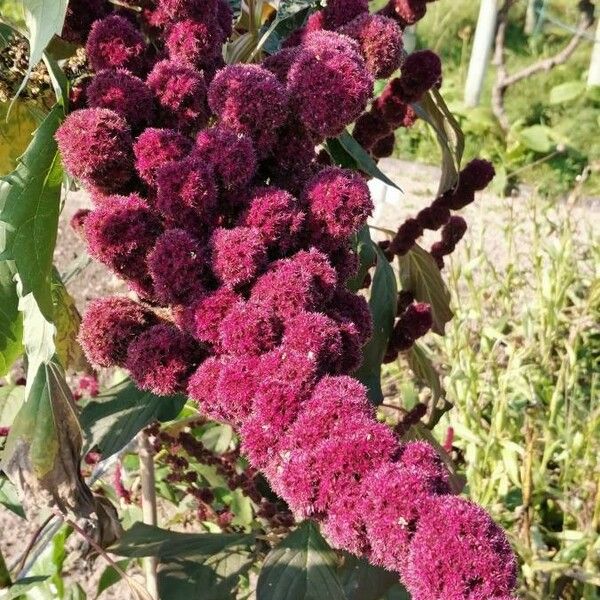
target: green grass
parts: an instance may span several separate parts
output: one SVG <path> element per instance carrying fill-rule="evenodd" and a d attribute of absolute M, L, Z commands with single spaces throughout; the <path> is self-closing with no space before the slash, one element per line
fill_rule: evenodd
<path fill-rule="evenodd" d="M 600 194 L 600 177 L 597 172 L 600 155 L 599 122 L 600 94 L 593 90 L 568 103 L 551 105 L 549 98 L 552 88 L 565 82 L 584 81 L 591 54 L 591 43 L 584 41 L 569 62 L 549 72 L 534 76 L 510 88 L 506 97 L 506 109 L 513 127 L 507 139 L 499 127 L 491 111 L 490 94 L 495 75 L 494 67 L 490 65 L 480 107 L 466 110 L 462 101 L 465 80 L 479 4 L 463 0 L 430 3 L 427 15 L 417 28 L 418 48 L 432 48 L 441 55 L 444 72 L 443 94 L 460 121 L 467 135 L 466 159 L 479 155 L 493 160 L 499 171 L 498 188 L 505 188 L 521 180 L 534 185 L 541 194 L 549 196 L 564 194 L 573 188 L 587 165 L 593 166 L 583 188 L 584 193 Z M 513 10 L 507 37 L 507 67 L 511 73 L 563 48 L 570 38 L 570 33 L 548 22 L 537 35 L 530 38 L 523 33 L 523 2 Z M 411 130 L 398 132 L 396 156 L 436 163 L 438 155 L 433 137 L 424 124 L 420 123 Z M 540 124 L 549 128 L 554 146 L 559 145 L 565 149 L 550 157 L 553 152 L 538 153 L 519 143 L 519 131 L 524 127 Z M 562 0 L 551 0 L 548 4 L 549 13 L 568 23 L 576 23 L 577 13 L 573 3 Z"/>
<path fill-rule="evenodd" d="M 467 243 L 446 267 L 456 318 L 449 324 L 445 338 L 432 335 L 425 339 L 434 356 L 438 357 L 448 399 L 455 405 L 435 429 L 441 441 L 449 427 L 454 428 L 459 468 L 467 479 L 466 494 L 489 509 L 507 530 L 521 561 L 521 598 L 535 600 L 563 599 L 600 600 L 600 243 L 580 224 L 592 218 L 572 213 L 570 206 L 551 211 L 538 197 L 512 214 L 512 207 L 501 211 L 506 221 L 498 230 L 482 232 L 479 242 Z M 410 391 L 405 369 L 391 366 L 388 375 L 405 380 L 399 389 Z M 492 238 L 495 251 L 489 251 Z"/>

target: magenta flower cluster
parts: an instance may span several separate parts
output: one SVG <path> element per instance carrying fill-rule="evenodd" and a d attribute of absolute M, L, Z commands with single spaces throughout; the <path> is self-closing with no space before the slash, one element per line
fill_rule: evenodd
<path fill-rule="evenodd" d="M 327 136 L 337 135 L 363 114 L 372 95 L 374 78 L 388 75 L 399 66 L 402 44 L 401 29 L 396 20 L 368 13 L 366 0 L 332 0 L 285 49 L 259 64 L 222 66 L 218 49 L 231 31 L 231 14 L 222 0 L 160 0 L 154 9 L 141 12 L 141 24 L 114 14 L 94 23 L 86 45 L 95 76 L 87 93 L 88 106 L 69 115 L 56 135 L 67 170 L 89 190 L 96 208 L 76 219 L 92 255 L 125 280 L 139 300 L 115 297 L 93 301 L 84 316 L 80 339 L 90 361 L 98 366 L 124 366 L 140 388 L 162 395 L 187 392 L 205 416 L 233 424 L 241 435 L 242 447 L 252 466 L 262 471 L 296 516 L 316 519 L 332 544 L 399 573 L 415 599 L 485 600 L 510 596 L 515 584 L 515 562 L 504 535 L 485 512 L 450 493 L 449 474 L 433 447 L 421 442 L 401 443 L 389 427 L 377 421 L 364 387 L 350 376 L 361 362 L 361 348 L 373 334 L 367 301 L 345 288 L 359 264 L 350 242 L 374 208 L 365 179 L 355 172 L 325 164 L 315 150 Z M 432 315 L 415 303 L 396 334 L 414 340 L 428 329 Z M 459 189 L 463 199 L 482 182 L 469 170 Z M 406 89 L 420 89 L 416 73 L 403 79 Z"/>

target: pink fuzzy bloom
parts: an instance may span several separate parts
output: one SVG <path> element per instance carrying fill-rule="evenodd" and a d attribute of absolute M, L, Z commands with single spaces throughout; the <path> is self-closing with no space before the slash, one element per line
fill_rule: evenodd
<path fill-rule="evenodd" d="M 428 49 L 411 53 L 405 60 L 402 66 L 402 71 L 398 83 L 401 98 L 404 102 L 409 103 L 417 101 L 440 80 L 442 75 L 441 66 L 441 61 L 438 55 Z"/>
<path fill-rule="evenodd" d="M 374 158 L 379 159 L 387 158 L 392 156 L 395 146 L 396 140 L 394 132 L 376 142 L 376 144 L 372 147 L 371 151 Z"/>
<path fill-rule="evenodd" d="M 166 324 L 158 324 L 148 329 L 130 343 L 127 354 L 126 366 L 130 373 L 132 378 L 140 389 L 150 391 L 158 395 L 167 395 L 184 392 L 189 378 L 203 358 L 203 354 L 192 338 L 183 333 L 173 326 Z"/>
<path fill-rule="evenodd" d="M 270 186 L 266 186 L 253 189 L 249 199 L 249 207 L 242 220 L 244 225 L 255 228 L 260 231 L 264 242 L 268 248 L 275 248 L 285 253 L 297 246 L 300 235 L 303 229 L 305 214 L 301 209 L 298 200 L 286 191 Z"/>
<path fill-rule="evenodd" d="M 203 74 L 187 63 L 181 61 L 163 60 L 156 64 L 147 78 L 147 84 L 153 92 L 161 109 L 163 121 L 168 125 L 184 131 L 196 130 L 207 124 L 209 113 L 206 101 L 207 90 Z"/>
<path fill-rule="evenodd" d="M 166 40 L 166 46 L 171 60 L 186 61 L 198 67 L 209 64 L 221 53 L 221 33 L 214 15 L 205 13 L 202 18 L 187 19 L 176 22 L 170 27 Z"/>
<path fill-rule="evenodd" d="M 253 288 L 251 296 L 253 301 L 273 308 L 281 318 L 288 319 L 302 311 L 312 311 L 317 310 L 333 296 L 337 280 L 337 274 L 324 254 L 314 249 L 306 251 L 301 251 L 289 258 L 274 262 L 268 272 L 260 277 Z"/>
<path fill-rule="evenodd" d="M 404 255 L 413 247 L 417 240 L 423 233 L 423 228 L 419 221 L 413 218 L 409 218 L 400 226 L 395 236 L 390 244 L 389 249 L 393 254 L 400 255 Z"/>
<path fill-rule="evenodd" d="M 255 175 L 257 166 L 257 160 L 251 139 L 224 126 L 218 126 L 202 130 L 197 136 L 195 152 L 198 158 L 206 161 L 212 165 L 215 173 L 223 186 L 227 189 L 238 189 L 248 184 Z"/>
<path fill-rule="evenodd" d="M 331 263 L 337 271 L 339 287 L 344 289 L 348 281 L 348 280 L 356 276 L 359 266 L 359 260 L 358 256 L 354 250 L 350 248 L 348 244 L 344 244 L 329 253 L 329 258 Z"/>
<path fill-rule="evenodd" d="M 112 15 L 94 22 L 86 44 L 87 55 L 92 68 L 97 72 L 107 69 L 125 69 L 137 75 L 143 74 L 146 62 L 146 44 L 140 31 L 125 18 L 117 15 Z"/>
<path fill-rule="evenodd" d="M 403 28 L 408 26 L 414 24 L 425 16 L 427 5 L 426 7 L 427 0 L 391 0 L 381 12 L 387 16 L 396 19 Z"/>
<path fill-rule="evenodd" d="M 133 147 L 136 161 L 136 169 L 142 180 L 149 185 L 154 185 L 157 170 L 169 162 L 181 160 L 188 155 L 192 147 L 191 139 L 173 130 L 165 129 L 147 128 L 137 139 Z"/>
<path fill-rule="evenodd" d="M 266 307 L 242 301 L 234 305 L 223 320 L 220 327 L 220 347 L 224 353 L 239 356 L 257 356 L 270 351 L 277 345 L 280 337 L 280 326 L 272 311 Z"/>
<path fill-rule="evenodd" d="M 280 382 L 292 384 L 303 391 L 307 393 L 314 387 L 317 375 L 314 362 L 305 355 L 301 353 L 279 348 L 262 356 L 260 366 L 260 376 L 262 381 L 275 380 Z"/>
<path fill-rule="evenodd" d="M 210 268 L 208 264 L 206 252 L 199 244 L 187 231 L 178 229 L 171 229 L 164 232 L 158 239 L 154 248 L 148 257 L 148 268 L 153 281 L 153 288 L 159 301 L 165 304 L 188 304 L 201 296 L 205 291 L 210 275 Z"/>
<path fill-rule="evenodd" d="M 74 44 L 83 45 L 86 41 L 93 23 L 97 20 L 107 16 L 110 12 L 111 8 L 110 4 L 105 0 L 71 0 L 68 5 L 62 32 L 60 35 L 64 39 Z"/>
<path fill-rule="evenodd" d="M 398 459 L 398 463 L 407 468 L 415 468 L 420 472 L 443 482 L 447 486 L 450 474 L 447 467 L 443 462 L 439 454 L 432 445 L 421 441 L 415 441 L 404 444 L 400 447 Z"/>
<path fill-rule="evenodd" d="M 337 136 L 364 111 L 373 90 L 373 80 L 359 52 L 359 48 L 350 38 L 331 32 L 316 32 L 308 35 L 297 59 L 292 66 L 288 75 L 288 83 L 294 108 L 303 124 L 321 138 Z"/>
<path fill-rule="evenodd" d="M 215 231 L 212 238 L 213 266 L 214 273 L 222 283 L 234 287 L 247 284 L 253 281 L 266 264 L 267 258 L 266 249 L 259 230 L 248 227 L 236 227 L 232 229 L 219 228 Z"/>
<path fill-rule="evenodd" d="M 476 191 L 481 191 L 489 185 L 495 176 L 495 170 L 493 164 L 487 160 L 479 159 L 473 159 L 461 171 L 460 176 L 459 185 L 469 190 Z"/>
<path fill-rule="evenodd" d="M 373 325 L 371 311 L 367 301 L 363 296 L 355 294 L 343 289 L 337 291 L 330 303 L 330 312 L 340 322 L 349 321 L 355 326 L 361 345 L 365 344 L 371 337 L 373 333 Z"/>
<path fill-rule="evenodd" d="M 504 533 L 492 520 L 485 510 L 459 497 L 451 496 L 439 496 L 432 499 L 427 510 L 422 512 L 419 525 L 412 541 L 406 570 L 403 574 L 403 580 L 413 600 L 430 600 L 435 597 L 450 600 L 487 600 L 499 596 L 510 596 L 517 583 L 517 565 L 509 543 Z"/>
<path fill-rule="evenodd" d="M 263 66 L 274 74 L 281 83 L 286 84 L 288 73 L 292 65 L 299 55 L 299 49 L 295 47 L 290 48 L 285 48 L 265 58 L 263 62 Z"/>
<path fill-rule="evenodd" d="M 91 81 L 86 90 L 88 103 L 90 107 L 110 109 L 125 118 L 133 129 L 139 129 L 151 121 L 154 115 L 154 99 L 150 90 L 142 80 L 126 71 L 122 70 L 106 70 L 98 73 Z"/>
<path fill-rule="evenodd" d="M 220 349 L 219 342 L 219 332 L 222 321 L 240 298 L 231 288 L 226 287 L 222 287 L 215 291 L 199 299 L 192 309 L 193 315 L 192 331 L 195 338 L 202 342 L 209 344 L 216 349 Z"/>
<path fill-rule="evenodd" d="M 211 357 L 200 364 L 189 380 L 187 390 L 189 397 L 196 402 L 200 413 L 210 419 L 218 421 L 227 422 L 229 415 L 224 414 L 220 405 L 217 399 L 216 391 L 219 378 L 224 362 L 221 358 L 215 357 Z"/>
<path fill-rule="evenodd" d="M 416 303 L 409 306 L 400 318 L 394 330 L 393 338 L 399 332 L 413 341 L 423 337 L 431 328 L 433 324 L 433 319 L 431 305 L 424 303 Z"/>
<path fill-rule="evenodd" d="M 147 275 L 145 264 L 146 257 L 161 232 L 161 225 L 156 215 L 151 211 L 146 202 L 136 195 L 129 196 L 113 196 L 106 200 L 104 204 L 90 213 L 85 222 L 84 229 L 89 251 L 92 256 L 122 275 L 135 278 L 139 275 L 143 278 Z"/>
<path fill-rule="evenodd" d="M 377 110 L 372 110 L 362 114 L 356 122 L 353 131 L 353 136 L 365 149 L 370 150 L 376 145 L 378 141 L 389 135 L 392 130 L 390 125 L 381 112 Z"/>
<path fill-rule="evenodd" d="M 320 247 L 334 248 L 363 226 L 374 208 L 367 183 L 359 173 L 335 167 L 330 167 L 322 170 L 308 183 L 304 193 L 304 200 L 308 207 L 308 221 L 311 237 Z"/>
<path fill-rule="evenodd" d="M 171 161 L 156 171 L 157 190 L 156 201 L 156 207 L 163 214 L 167 221 L 175 226 L 180 223 L 198 235 L 208 235 L 211 227 L 215 220 L 217 204 L 217 189 L 212 171 L 209 165 L 192 156 L 179 161 Z"/>
<path fill-rule="evenodd" d="M 285 334 L 283 340 L 283 348 L 295 351 L 303 354 L 315 361 L 319 371 L 324 372 L 334 372 L 340 361 L 343 349 L 339 325 L 332 319 L 320 313 L 302 312 L 287 320 L 285 327 Z"/>
<path fill-rule="evenodd" d="M 366 12 L 357 17 L 338 31 L 356 40 L 359 44 L 368 69 L 376 79 L 386 78 L 391 76 L 401 65 L 403 49 L 403 41 L 402 30 L 394 20 L 381 15 L 373 15 Z"/>
<path fill-rule="evenodd" d="M 360 511 L 366 523 L 366 532 L 371 545 L 370 560 L 376 564 L 393 571 L 404 572 L 411 542 L 422 514 L 429 509 L 429 502 L 434 496 L 449 493 L 448 483 L 414 467 L 405 467 L 395 463 L 387 463 L 374 470 L 364 481 L 362 487 L 363 499 Z"/>
<path fill-rule="evenodd" d="M 128 298 L 114 296 L 94 300 L 87 307 L 82 320 L 78 339 L 90 363 L 99 367 L 124 366 L 128 345 L 144 331 L 156 322 L 155 314 Z"/>
<path fill-rule="evenodd" d="M 224 363 L 219 376 L 214 398 L 219 403 L 221 414 L 225 415 L 227 421 L 238 427 L 248 416 L 251 410 L 254 396 L 261 382 L 260 358 L 253 356 L 242 356 L 233 358 L 228 358 Z"/>
<path fill-rule="evenodd" d="M 157 0 L 158 10 L 164 15 L 164 18 L 174 21 L 180 21 L 184 19 L 195 18 L 200 18 L 205 14 L 214 14 L 217 9 L 217 4 L 216 0 Z"/>
<path fill-rule="evenodd" d="M 131 134 L 126 122 L 121 116 L 111 110 L 98 108 L 77 110 L 67 117 L 56 133 L 56 137 L 63 162 L 70 175 L 87 185 L 96 187 L 106 192 L 117 191 L 130 181 L 133 173 L 133 159 Z"/>
<path fill-rule="evenodd" d="M 252 137 L 259 156 L 265 156 L 273 144 L 273 130 L 282 125 L 287 117 L 288 95 L 285 88 L 270 71 L 258 65 L 239 64 L 227 66 L 217 73 L 210 86 L 208 96 L 209 106 L 222 122 L 237 132 Z"/>
<path fill-rule="evenodd" d="M 368 0 L 328 0 L 326 8 L 323 8 L 324 22 L 327 29 L 335 29 L 351 21 L 364 13 L 369 13 Z"/>
<path fill-rule="evenodd" d="M 90 209 L 84 208 L 86 209 L 79 209 L 74 213 L 69 222 L 72 229 L 79 235 L 84 235 L 84 227 L 85 221 L 90 213 L 92 213 Z"/>

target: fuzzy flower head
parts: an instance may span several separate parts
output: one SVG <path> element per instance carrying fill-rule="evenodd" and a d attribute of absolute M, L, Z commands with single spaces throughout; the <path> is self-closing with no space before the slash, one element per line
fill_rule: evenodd
<path fill-rule="evenodd" d="M 221 122 L 239 133 L 247 135 L 253 139 L 258 154 L 263 156 L 271 149 L 273 141 L 272 131 L 283 124 L 287 115 L 288 97 L 286 89 L 270 71 L 259 65 L 239 64 L 227 66 L 217 73 L 209 88 L 208 100 L 211 110 L 220 118 Z"/>
<path fill-rule="evenodd" d="M 88 104 L 91 107 L 110 109 L 125 118 L 133 129 L 138 129 L 151 122 L 154 114 L 154 99 L 150 90 L 142 80 L 126 71 L 122 70 L 105 70 L 97 74 L 92 80 L 86 89 Z"/>
<path fill-rule="evenodd" d="M 267 258 L 266 248 L 259 230 L 251 227 L 236 227 L 232 229 L 219 228 L 215 231 L 212 238 L 213 262 L 213 270 L 218 279 L 224 284 L 234 287 L 247 284 L 253 281 L 266 264 Z"/>
<path fill-rule="evenodd" d="M 304 198 L 309 210 L 308 223 L 312 239 L 320 246 L 338 245 L 352 234 L 362 227 L 373 210 L 373 204 L 368 186 L 364 179 L 358 173 L 336 167 L 330 167 L 322 170 L 308 183 L 304 193 Z"/>
<path fill-rule="evenodd" d="M 288 72 L 296 59 L 297 59 L 299 53 L 299 49 L 295 47 L 290 48 L 285 48 L 273 54 L 266 57 L 263 62 L 263 67 L 272 72 L 282 84 L 286 84 Z"/>
<path fill-rule="evenodd" d="M 191 327 L 192 332 L 195 338 L 204 343 L 209 344 L 215 349 L 219 349 L 219 334 L 221 323 L 235 304 L 240 300 L 240 296 L 234 292 L 231 288 L 226 287 L 222 287 L 214 292 L 208 294 L 198 300 L 192 308 L 192 317 L 193 323 Z"/>
<path fill-rule="evenodd" d="M 209 115 L 206 99 L 207 93 L 206 84 L 203 74 L 192 66 L 182 61 L 164 60 L 156 64 L 147 78 L 147 84 L 154 94 L 162 113 L 162 118 L 167 126 L 172 126 L 183 131 L 195 130 L 206 125 Z"/>
<path fill-rule="evenodd" d="M 403 28 L 414 24 L 425 16 L 428 0 L 390 0 L 387 6 L 383 9 L 383 13 L 392 18 L 396 19 Z"/>
<path fill-rule="evenodd" d="M 361 14 L 338 31 L 349 36 L 358 42 L 367 67 L 376 79 L 387 78 L 399 68 L 402 60 L 403 46 L 402 30 L 394 20 L 381 15 L 373 15 L 368 13 Z"/>
<path fill-rule="evenodd" d="M 259 230 L 267 247 L 276 248 L 285 253 L 297 245 L 298 239 L 303 229 L 305 214 L 301 209 L 298 200 L 284 190 L 269 186 L 254 188 L 251 193 L 249 201 L 249 207 L 243 218 L 244 225 L 255 228 Z"/>
<path fill-rule="evenodd" d="M 432 499 L 427 510 L 422 512 L 418 528 L 411 544 L 407 567 L 404 573 L 404 581 L 414 600 L 429 600 L 433 598 L 484 600 L 500 596 L 510 596 L 516 585 L 517 565 L 509 544 L 504 533 L 492 520 L 485 510 L 459 497 L 451 496 L 439 496 Z M 448 562 L 448 557 L 453 557 L 452 561 Z"/>
<path fill-rule="evenodd" d="M 173 130 L 167 129 L 147 128 L 136 140 L 133 148 L 135 157 L 136 170 L 143 181 L 149 185 L 154 185 L 157 170 L 169 162 L 181 160 L 189 154 L 192 144 L 189 138 Z"/>
<path fill-rule="evenodd" d="M 209 165 L 192 156 L 179 161 L 170 162 L 159 169 L 156 173 L 157 192 L 156 199 L 156 206 L 166 219 L 175 226 L 179 223 L 183 223 L 186 228 L 193 229 L 197 234 L 206 233 L 214 221 L 217 203 L 217 190 L 212 170 Z"/>
<path fill-rule="evenodd" d="M 217 4 L 216 0 L 158 0 L 155 4 L 165 20 L 180 21 L 184 19 L 190 19 L 201 18 L 205 14 L 214 14 L 217 10 Z"/>
<path fill-rule="evenodd" d="M 210 274 L 206 253 L 198 243 L 187 231 L 178 229 L 169 229 L 159 237 L 154 248 L 148 257 L 148 263 L 149 271 L 153 281 L 153 287 L 159 301 L 168 304 L 189 304 L 204 293 Z"/>
<path fill-rule="evenodd" d="M 317 310 L 333 296 L 337 281 L 337 274 L 329 262 L 326 255 L 314 249 L 306 251 L 300 251 L 290 258 L 275 262 L 269 271 L 260 277 L 253 288 L 251 298 L 257 303 L 272 307 L 282 319 L 288 319 L 302 311 L 312 311 Z"/>
<path fill-rule="evenodd" d="M 361 345 L 365 344 L 371 337 L 373 332 L 372 314 L 367 301 L 364 297 L 343 289 L 337 291 L 330 304 L 330 308 L 331 314 L 335 316 L 338 321 L 343 322 L 348 321 L 354 325 L 360 340 Z"/>
<path fill-rule="evenodd" d="M 115 296 L 97 299 L 89 304 L 84 314 L 79 334 L 79 340 L 90 363 L 99 367 L 106 367 L 123 366 L 126 359 L 128 345 L 147 329 L 157 321 L 154 314 L 128 298 Z"/>
<path fill-rule="evenodd" d="M 191 337 L 186 335 L 172 325 L 164 324 L 158 324 L 146 330 L 129 345 L 126 362 L 126 366 L 130 373 L 132 378 L 140 389 L 150 391 L 158 395 L 169 395 L 186 391 L 188 379 L 203 357 L 202 352 Z"/>
<path fill-rule="evenodd" d="M 210 357 L 199 365 L 188 381 L 187 392 L 189 397 L 196 402 L 200 413 L 210 419 L 224 422 L 228 422 L 228 415 L 224 413 L 217 399 L 216 390 L 220 374 L 225 361 L 218 357 Z"/>
<path fill-rule="evenodd" d="M 86 48 L 88 58 L 93 69 L 98 72 L 107 69 L 125 69 L 137 75 L 143 74 L 146 61 L 146 45 L 143 37 L 139 30 L 129 21 L 125 18 L 117 15 L 111 15 L 94 23 L 87 41 Z"/>
<path fill-rule="evenodd" d="M 61 37 L 69 42 L 80 45 L 85 44 L 92 25 L 96 20 L 101 19 L 109 14 L 111 8 L 109 3 L 105 0 L 71 0 L 68 5 Z"/>
<path fill-rule="evenodd" d="M 68 116 L 58 130 L 56 136 L 62 159 L 68 172 L 75 178 L 80 180 L 85 184 L 109 192 L 117 191 L 129 182 L 132 176 L 133 155 L 131 134 L 126 122 L 121 116 L 111 110 L 99 108 L 77 110 Z"/>
<path fill-rule="evenodd" d="M 220 347 L 225 353 L 237 356 L 257 356 L 273 350 L 280 339 L 280 326 L 272 311 L 266 307 L 247 302 L 238 302 L 229 311 L 220 326 Z"/>
<path fill-rule="evenodd" d="M 442 485 L 447 486 L 450 474 L 447 467 L 444 464 L 438 452 L 429 444 L 425 442 L 415 441 L 404 444 L 400 448 L 398 458 L 399 464 L 406 468 L 414 468 L 423 474 L 436 479 Z"/>
<path fill-rule="evenodd" d="M 206 13 L 201 18 L 187 19 L 176 22 L 170 27 L 166 40 L 166 45 L 170 59 L 175 60 L 186 61 L 198 67 L 208 65 L 219 56 L 221 49 L 221 33 L 214 15 Z"/>
<path fill-rule="evenodd" d="M 495 170 L 493 164 L 486 160 L 480 159 L 474 159 L 467 164 L 460 174 L 460 181 L 459 185 L 467 189 L 475 191 L 481 191 L 489 185 L 495 176 Z"/>
<path fill-rule="evenodd" d="M 255 175 L 257 166 L 257 160 L 251 139 L 225 126 L 220 125 L 200 131 L 196 139 L 195 154 L 201 159 L 211 164 L 221 184 L 227 189 L 238 189 L 248 184 Z"/>
<path fill-rule="evenodd" d="M 221 35 L 221 42 L 224 43 L 230 38 L 233 32 L 233 24 L 234 14 L 232 9 L 228 0 L 217 0 L 217 12 L 216 16 Z"/>
<path fill-rule="evenodd" d="M 388 121 L 379 110 L 374 110 L 362 114 L 356 122 L 354 127 L 353 134 L 354 138 L 367 150 L 371 150 L 379 141 L 389 135 L 392 130 Z"/>
<path fill-rule="evenodd" d="M 399 90 L 401 90 L 401 96 L 403 101 L 408 103 L 418 101 L 425 92 L 432 88 L 440 79 L 442 75 L 441 66 L 441 61 L 438 55 L 428 49 L 411 53 L 405 60 L 402 66 L 401 76 L 398 81 Z"/>
<path fill-rule="evenodd" d="M 251 412 L 253 399 L 261 383 L 260 372 L 260 358 L 253 356 L 241 356 L 239 357 L 229 357 L 225 360 L 218 379 L 214 395 L 215 401 L 219 403 L 221 413 L 226 416 L 227 421 L 233 423 L 238 428 Z"/>
<path fill-rule="evenodd" d="M 381 139 L 373 146 L 371 151 L 374 158 L 381 159 L 390 157 L 393 153 L 395 146 L 396 140 L 394 132 L 392 132 L 385 137 Z"/>
<path fill-rule="evenodd" d="M 337 136 L 364 111 L 373 90 L 373 79 L 359 53 L 359 46 L 346 36 L 331 32 L 316 32 L 308 35 L 302 48 L 288 75 L 288 84 L 295 110 L 305 126 L 322 138 Z"/>
<path fill-rule="evenodd" d="M 368 4 L 368 0 L 328 0 L 326 8 L 323 10 L 324 24 L 327 29 L 335 29 L 348 23 L 360 15 L 367 13 L 369 9 Z"/>

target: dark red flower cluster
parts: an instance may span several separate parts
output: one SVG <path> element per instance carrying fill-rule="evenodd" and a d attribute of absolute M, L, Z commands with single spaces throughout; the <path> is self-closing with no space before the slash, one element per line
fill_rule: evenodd
<path fill-rule="evenodd" d="M 450 502 L 448 475 L 433 447 L 423 443 L 401 444 L 391 428 L 377 421 L 365 388 L 350 376 L 361 363 L 361 348 L 372 334 L 367 301 L 347 291 L 345 283 L 358 269 L 351 241 L 374 207 L 364 178 L 353 171 L 323 164 L 314 149 L 327 137 L 339 134 L 363 113 L 372 94 L 374 74 L 388 73 L 400 58 L 400 28 L 383 17 L 370 17 L 365 0 L 332 0 L 318 17 L 325 26 L 297 38 L 300 42 L 261 64 L 224 66 L 213 74 L 214 45 L 222 43 L 230 16 L 218 0 L 160 0 L 151 16 L 154 46 L 167 54 L 152 66 L 147 41 L 130 19 L 112 16 L 95 23 L 87 43 L 92 65 L 97 71 L 90 107 L 71 113 L 56 135 L 67 169 L 90 190 L 96 207 L 82 222 L 90 253 L 124 279 L 140 299 L 110 298 L 95 301 L 87 311 L 79 337 L 91 361 L 100 366 L 125 366 L 139 387 L 163 395 L 187 391 L 205 416 L 233 424 L 241 434 L 242 447 L 253 468 L 262 470 L 296 516 L 316 518 L 333 544 L 397 571 L 419 597 L 480 600 L 509 595 L 515 584 L 514 560 L 502 533 L 484 513 L 458 497 Z M 437 526 L 456 515 L 475 515 L 478 523 L 453 547 L 462 564 L 432 583 L 428 564 L 417 567 Z M 431 316 L 421 305 L 413 305 L 399 318 L 398 336 L 413 340 L 424 333 Z M 415 72 L 398 84 L 405 95 L 421 88 Z M 153 95 L 151 106 L 132 110 L 142 91 Z M 476 172 L 468 171 L 463 188 L 481 184 Z M 330 28 L 346 27 L 354 39 Z"/>

